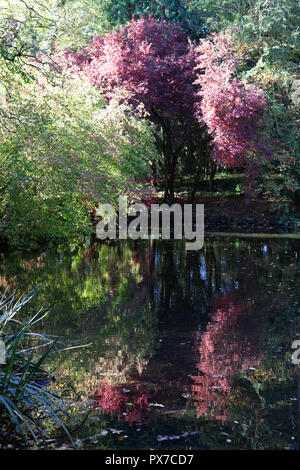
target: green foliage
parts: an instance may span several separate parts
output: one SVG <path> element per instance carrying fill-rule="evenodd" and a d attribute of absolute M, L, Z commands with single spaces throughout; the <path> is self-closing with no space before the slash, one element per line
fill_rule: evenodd
<path fill-rule="evenodd" d="M 38 2 L 29 0 L 25 3 L 21 0 L 4 0 L 5 6 L 0 13 L 6 33 L 2 35 L 4 42 L 2 40 L 4 54 L 18 58 L 15 62 L 15 68 L 18 62 L 23 62 L 24 54 L 28 52 L 36 58 L 36 52 L 42 50 L 46 55 L 55 49 L 79 49 L 84 46 L 95 36 L 108 33 L 112 29 L 116 29 L 131 19 L 133 15 L 138 18 L 152 14 L 155 18 L 177 23 L 181 22 L 186 32 L 194 38 L 203 35 L 204 31 L 203 26 L 204 22 L 195 9 L 191 12 L 185 2 L 180 0 L 75 0 L 50 0 Z M 9 44 L 13 37 L 13 46 Z"/>
<path fill-rule="evenodd" d="M 113 0 L 51 0 L 51 16 L 55 23 L 55 28 L 49 36 L 53 39 L 56 48 L 61 49 L 67 48 L 78 49 L 86 45 L 94 36 L 107 33 L 114 26 L 111 22 L 110 15 L 111 9 L 114 4 Z"/>
<path fill-rule="evenodd" d="M 118 0 L 110 2 L 110 7 L 107 11 L 108 15 L 108 19 L 113 27 L 117 27 L 126 23 L 131 20 L 133 16 L 137 18 L 145 17 L 151 15 L 157 19 L 162 19 L 174 23 L 181 23 L 185 31 L 194 38 L 203 35 L 204 31 L 203 26 L 203 21 L 196 11 L 192 14 L 183 0 Z"/>
<path fill-rule="evenodd" d="M 134 116 L 129 109 L 114 103 L 107 107 L 99 92 L 95 92 L 87 82 L 53 73 L 56 68 L 54 52 L 66 49 L 81 49 L 96 35 L 105 34 L 130 20 L 133 14 L 138 17 L 149 15 L 174 23 L 181 22 L 191 38 L 199 38 L 210 30 L 219 31 L 226 27 L 235 32 L 236 50 L 244 60 L 238 72 L 243 80 L 258 83 L 268 97 L 268 108 L 260 131 L 274 152 L 275 160 L 265 163 L 263 183 L 258 191 L 276 200 L 276 207 L 287 214 L 299 200 L 299 144 L 297 136 L 299 129 L 299 103 L 294 98 L 299 59 L 299 30 L 300 8 L 296 0 L 205 0 L 201 1 L 169 0 L 60 0 L 40 1 L 4 0 L 1 4 L 0 21 L 0 237 L 14 246 L 36 246 L 41 243 L 60 242 L 90 232 L 90 210 L 100 202 L 117 201 L 118 194 L 128 191 L 132 200 L 141 197 L 148 188 L 143 182 L 149 177 L 148 161 L 160 160 L 154 145 L 152 135 L 153 128 L 147 124 L 144 111 Z M 207 151 L 193 139 L 193 143 L 181 160 L 182 177 L 188 181 L 190 195 L 193 199 L 200 178 L 210 173 L 212 182 L 215 170 L 209 167 Z M 45 77 L 50 78 L 57 86 L 50 86 Z"/>
<path fill-rule="evenodd" d="M 27 3 L 20 0 L 4 0 L 1 2 L 0 15 L 0 82 L 3 84 L 9 82 L 11 75 L 18 74 L 26 81 L 33 79 L 33 72 L 37 69 L 45 71 L 45 66 L 53 63 L 50 57 L 51 48 L 47 47 L 47 42 L 45 40 L 54 27 L 55 23 L 54 18 L 50 16 L 46 5 L 32 1 Z"/>
<path fill-rule="evenodd" d="M 258 193 L 263 194 L 274 200 L 274 207 L 287 215 L 293 208 L 292 202 L 299 203 L 299 141 L 297 136 L 299 132 L 299 104 L 296 99 L 295 80 L 299 72 L 300 50 L 300 33 L 299 29 L 300 15 L 299 1 L 291 0 L 223 0 L 217 3 L 210 0 L 205 0 L 200 4 L 193 2 L 194 8 L 198 8 L 200 15 L 206 15 L 208 23 L 213 30 L 219 30 L 226 27 L 230 29 L 235 33 L 236 41 L 236 49 L 243 61 L 239 73 L 244 80 L 257 83 L 263 88 L 268 101 L 268 105 L 263 123 L 260 129 L 263 139 L 268 145 L 274 157 L 271 161 L 267 158 L 264 167 L 264 175 L 260 175 L 261 184 Z"/>
<path fill-rule="evenodd" d="M 261 185 L 259 191 L 273 200 L 273 209 L 281 214 L 282 218 L 286 223 L 288 220 L 295 225 L 295 231 L 299 230 L 299 218 L 300 188 L 300 141 L 297 132 L 292 132 L 286 137 L 285 141 L 289 151 L 288 153 L 283 153 L 274 159 L 265 166 L 265 170 L 261 178 Z"/>
<path fill-rule="evenodd" d="M 60 242 L 91 231 L 90 211 L 101 202 L 117 203 L 119 194 L 127 194 L 132 199 L 141 197 L 142 191 L 146 188 L 144 182 L 149 173 L 148 161 L 157 158 L 150 125 L 144 118 L 142 108 L 139 117 L 132 114 L 130 109 L 115 102 L 106 106 L 99 92 L 96 93 L 88 83 L 80 78 L 65 80 L 63 86 L 53 86 L 46 82 L 37 84 L 26 84 L 16 80 L 9 94 L 5 96 L 5 118 L 0 129 L 2 143 L 0 168 L 1 174 L 0 204 L 1 236 L 14 246 L 33 246 L 45 242 Z"/>
<path fill-rule="evenodd" d="M 239 28 L 240 36 L 242 42 L 246 42 L 250 41 L 251 44 L 257 40 L 261 41 L 261 46 L 267 51 L 275 56 L 280 54 L 286 59 L 287 49 L 297 54 L 297 44 L 299 44 L 299 32 L 297 27 L 299 23 L 300 8 L 298 2 L 294 0 L 221 0 L 217 2 L 213 0 L 204 0 L 200 2 L 193 0 L 190 4 L 190 9 L 197 10 L 199 15 L 206 18 L 207 23 L 212 30 L 217 31 L 234 26 Z"/>
<path fill-rule="evenodd" d="M 24 324 L 15 318 L 19 312 L 31 299 L 35 293 L 34 291 L 17 301 L 10 298 L 0 300 L 0 330 L 6 349 L 6 363 L 0 366 L 0 411 L 1 423 L 7 422 L 12 433 L 17 432 L 22 438 L 26 445 L 32 437 L 37 444 L 41 437 L 47 436 L 45 426 L 49 419 L 53 421 L 61 427 L 68 436 L 72 440 L 63 420 L 71 418 L 64 404 L 59 396 L 51 391 L 48 386 L 51 376 L 43 367 L 55 344 L 55 340 L 42 334 L 36 334 L 32 332 L 32 326 L 43 319 L 46 314 L 42 309 Z M 38 356 L 36 351 L 43 347 L 45 352 Z"/>

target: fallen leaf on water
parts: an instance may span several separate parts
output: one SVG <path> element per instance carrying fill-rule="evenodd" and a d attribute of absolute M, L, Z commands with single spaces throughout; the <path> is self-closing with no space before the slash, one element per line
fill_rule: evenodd
<path fill-rule="evenodd" d="M 162 441 L 168 440 L 168 436 L 164 436 L 158 435 L 157 437 L 157 441 L 161 442 Z"/>
<path fill-rule="evenodd" d="M 111 434 L 119 434 L 125 431 L 122 430 L 119 430 L 111 428 L 108 429 L 113 433 Z"/>

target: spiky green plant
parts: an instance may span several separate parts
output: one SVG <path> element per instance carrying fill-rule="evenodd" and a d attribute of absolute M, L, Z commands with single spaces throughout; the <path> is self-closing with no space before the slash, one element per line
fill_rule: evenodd
<path fill-rule="evenodd" d="M 72 419 L 60 396 L 49 389 L 51 374 L 45 368 L 45 362 L 56 347 L 58 338 L 33 332 L 32 327 L 46 316 L 48 312 L 44 310 L 40 310 L 25 323 L 16 318 L 21 309 L 29 302 L 36 293 L 37 288 L 16 301 L 13 297 L 3 296 L 0 300 L 0 338 L 4 343 L 6 351 L 6 359 L 4 364 L 0 364 L 0 421 L 6 423 L 18 433 L 26 444 L 33 438 L 36 443 L 47 436 L 45 423 L 51 421 L 60 426 L 68 436 L 72 440 L 65 423 L 66 419 Z"/>

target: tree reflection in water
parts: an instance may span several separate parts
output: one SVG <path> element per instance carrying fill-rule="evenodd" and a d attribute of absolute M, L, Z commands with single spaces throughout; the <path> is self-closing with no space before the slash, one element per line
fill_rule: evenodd
<path fill-rule="evenodd" d="M 196 338 L 196 345 L 199 355 L 199 359 L 196 367 L 200 371 L 199 375 L 193 376 L 192 396 L 195 402 L 198 417 L 208 415 L 213 419 L 221 420 L 224 424 L 227 417 L 227 409 L 234 390 L 234 380 L 238 372 L 259 366 L 263 358 L 264 354 L 257 340 L 257 331 L 249 329 L 249 317 L 254 313 L 252 309 L 246 306 L 244 301 L 232 293 L 227 293 L 223 295 L 218 295 L 214 302 L 215 311 L 212 315 L 204 333 L 197 333 Z"/>
<path fill-rule="evenodd" d="M 300 415 L 297 400 L 300 388 L 296 369 L 290 362 L 292 342 L 299 336 L 299 268 L 300 250 L 299 241 L 228 240 L 221 238 L 206 241 L 204 248 L 198 252 L 187 252 L 182 241 L 162 240 L 115 243 L 90 243 L 64 252 L 0 254 L 0 291 L 15 292 L 17 296 L 43 282 L 43 287 L 29 308 L 48 307 L 55 301 L 50 313 L 40 326 L 41 331 L 64 337 L 68 345 L 92 343 L 92 347 L 58 353 L 53 360 L 52 369 L 63 380 L 55 382 L 57 387 L 65 388 L 65 380 L 72 385 L 75 416 L 80 417 L 83 403 L 89 407 L 90 399 L 96 400 L 89 411 L 93 415 L 80 430 L 81 438 L 98 433 L 100 421 L 104 429 L 110 429 L 120 422 L 123 429 L 134 431 L 133 423 L 144 431 L 140 439 L 140 448 L 155 448 L 158 435 L 172 434 L 185 435 L 201 429 L 195 448 L 223 448 L 225 440 L 220 428 L 226 420 L 226 432 L 236 434 L 230 437 L 236 448 L 285 448 L 293 434 L 295 446 Z M 138 437 L 134 434 L 134 443 L 127 444 L 132 449 Z M 113 449 L 119 446 L 115 441 L 109 444 Z M 179 448 L 184 443 L 178 439 Z"/>
<path fill-rule="evenodd" d="M 130 384 L 130 390 L 125 389 L 123 385 L 111 385 L 105 380 L 101 380 L 98 391 L 93 396 L 94 404 L 94 408 L 101 407 L 102 412 L 116 417 L 121 421 L 142 425 L 143 424 L 149 424 L 151 417 L 149 405 L 148 395 L 144 387 L 138 384 Z"/>

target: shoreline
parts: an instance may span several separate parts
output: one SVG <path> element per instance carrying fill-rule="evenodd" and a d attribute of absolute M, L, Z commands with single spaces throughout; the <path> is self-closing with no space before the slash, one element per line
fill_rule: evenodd
<path fill-rule="evenodd" d="M 250 200 L 244 195 L 229 196 L 215 195 L 198 195 L 195 199 L 195 204 L 204 204 L 204 214 L 205 232 L 235 233 L 258 234 L 276 234 L 280 235 L 291 234 L 300 234 L 300 215 L 293 211 L 289 216 L 282 216 L 272 211 L 272 205 L 274 201 L 260 199 Z M 174 202 L 182 205 L 190 202 L 184 197 L 177 196 Z M 163 202 L 162 197 L 154 197 L 155 202 L 160 204 Z"/>

